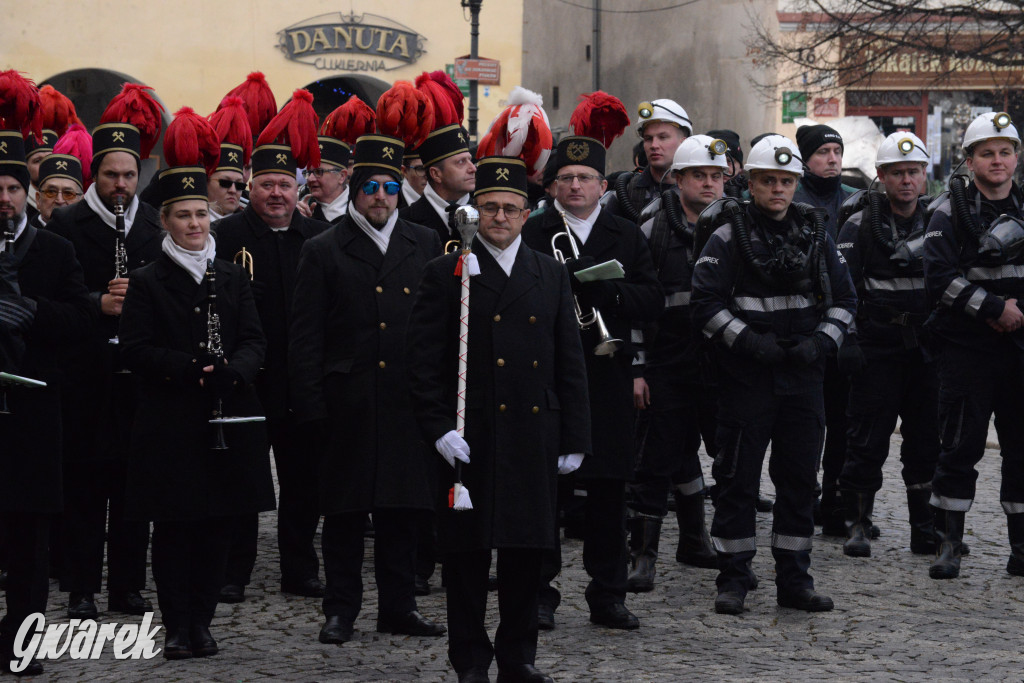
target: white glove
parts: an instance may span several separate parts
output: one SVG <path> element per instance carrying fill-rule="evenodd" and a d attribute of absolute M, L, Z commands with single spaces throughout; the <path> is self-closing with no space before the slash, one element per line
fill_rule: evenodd
<path fill-rule="evenodd" d="M 571 473 L 577 470 L 581 465 L 584 459 L 584 454 L 580 453 L 572 453 L 574 454 L 563 455 L 559 456 L 557 464 L 558 470 L 558 474 L 562 475 Z"/>
<path fill-rule="evenodd" d="M 444 458 L 450 466 L 455 467 L 455 460 L 457 459 L 466 464 L 470 463 L 470 447 L 463 437 L 459 435 L 457 431 L 451 430 L 435 442 L 435 448 Z"/>

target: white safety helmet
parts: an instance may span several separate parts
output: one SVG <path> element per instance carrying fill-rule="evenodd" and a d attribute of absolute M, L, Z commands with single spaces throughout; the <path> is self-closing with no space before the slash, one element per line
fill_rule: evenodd
<path fill-rule="evenodd" d="M 728 147 L 724 141 L 701 134 L 686 138 L 679 146 L 674 153 L 671 170 L 677 171 L 689 168 L 713 166 L 728 170 L 728 161 L 726 155 Z"/>
<path fill-rule="evenodd" d="M 675 125 L 683 130 L 687 136 L 692 135 L 692 123 L 685 109 L 671 99 L 654 99 L 656 100 L 642 102 L 638 107 L 638 118 L 637 133 L 641 138 L 646 125 L 653 122 L 666 122 Z"/>
<path fill-rule="evenodd" d="M 790 172 L 799 176 L 803 176 L 803 161 L 799 154 L 798 146 L 787 137 L 775 134 L 764 136 L 751 150 L 744 168 L 749 172 L 756 170 L 769 170 Z"/>
<path fill-rule="evenodd" d="M 891 134 L 882 142 L 877 151 L 875 166 L 880 167 L 885 165 L 903 162 L 913 162 L 930 163 L 931 159 L 924 142 L 912 133 L 904 131 L 898 131 Z"/>
<path fill-rule="evenodd" d="M 989 112 L 980 115 L 972 121 L 965 132 L 962 147 L 965 154 L 969 154 L 970 149 L 979 142 L 992 139 L 1006 139 L 1012 141 L 1016 149 L 1021 143 L 1017 130 L 1008 114 L 1004 112 Z"/>

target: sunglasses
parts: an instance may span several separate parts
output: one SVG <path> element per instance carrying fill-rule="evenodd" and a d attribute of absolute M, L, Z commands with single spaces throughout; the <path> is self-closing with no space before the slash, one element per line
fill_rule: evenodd
<path fill-rule="evenodd" d="M 378 181 L 372 180 L 367 180 L 361 187 L 362 192 L 367 195 L 375 195 L 382 185 Z M 401 188 L 400 183 L 393 181 L 389 181 L 382 184 L 386 195 L 393 196 L 398 194 Z"/>
<path fill-rule="evenodd" d="M 242 192 L 246 186 L 245 182 L 239 181 L 233 181 L 226 179 L 221 178 L 217 181 L 219 185 L 222 189 L 229 189 L 233 186 L 237 191 Z"/>
<path fill-rule="evenodd" d="M 83 193 L 68 189 L 61 189 L 61 190 L 49 188 L 44 190 L 40 190 L 41 194 L 48 199 L 53 200 L 59 195 L 63 197 L 64 200 L 69 202 L 74 200 L 74 199 Z"/>

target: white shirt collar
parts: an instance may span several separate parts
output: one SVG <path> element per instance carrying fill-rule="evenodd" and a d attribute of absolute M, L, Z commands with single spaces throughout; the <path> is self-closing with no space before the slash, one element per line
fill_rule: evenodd
<path fill-rule="evenodd" d="M 554 205 L 555 209 L 564 213 L 566 222 L 576 236 L 580 241 L 581 244 L 585 244 L 601 211 L 601 207 L 599 204 L 590 215 L 584 219 L 579 218 L 563 208 L 556 199 Z"/>
<path fill-rule="evenodd" d="M 321 202 L 320 206 L 327 221 L 332 222 L 339 217 L 346 214 L 348 210 L 349 196 L 350 187 L 347 184 L 343 191 L 331 203 L 325 203 Z"/>
<path fill-rule="evenodd" d="M 449 220 L 449 215 L 447 211 L 449 202 L 445 200 L 428 184 L 425 188 L 423 195 L 428 201 L 442 220 L 445 226 L 448 226 Z M 456 200 L 459 205 L 465 206 L 469 201 L 470 195 L 468 193 Z"/>
<path fill-rule="evenodd" d="M 521 242 L 521 233 L 515 239 L 508 247 L 502 249 L 492 244 L 483 237 L 479 238 L 481 242 L 505 273 L 510 277 Z"/>
<path fill-rule="evenodd" d="M 415 203 L 421 196 L 412 186 L 407 179 L 403 179 L 402 184 L 402 193 L 405 200 L 408 205 Z"/>

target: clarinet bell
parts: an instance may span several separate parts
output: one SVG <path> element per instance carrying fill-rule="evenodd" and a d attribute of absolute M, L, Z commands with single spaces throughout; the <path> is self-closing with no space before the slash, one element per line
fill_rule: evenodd
<path fill-rule="evenodd" d="M 213 443 L 210 450 L 220 451 L 227 450 L 228 446 L 226 442 L 223 425 L 218 423 L 214 425 L 214 430 Z"/>

